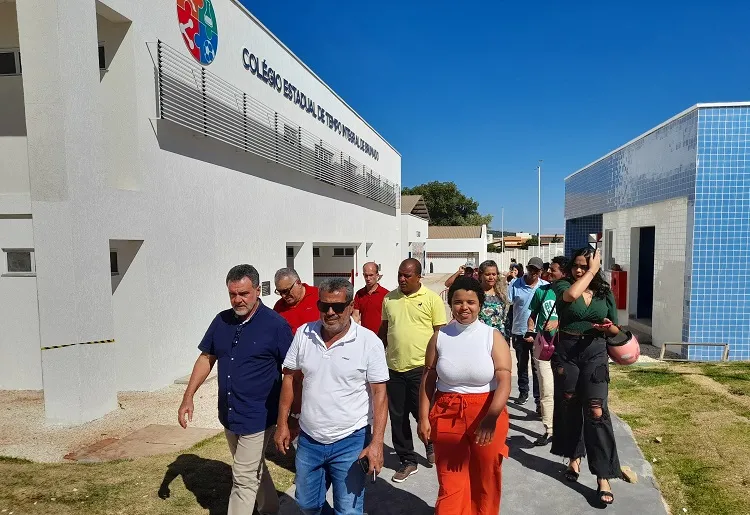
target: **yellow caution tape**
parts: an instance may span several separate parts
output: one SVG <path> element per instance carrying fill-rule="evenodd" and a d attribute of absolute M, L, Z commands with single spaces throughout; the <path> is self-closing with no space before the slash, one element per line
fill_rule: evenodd
<path fill-rule="evenodd" d="M 116 341 L 113 339 L 107 339 L 109 340 L 94 341 L 74 343 L 70 344 L 58 345 L 54 346 L 42 347 L 41 350 L 46 350 L 57 349 L 79 345 L 85 345 L 102 344 L 113 343 Z"/>

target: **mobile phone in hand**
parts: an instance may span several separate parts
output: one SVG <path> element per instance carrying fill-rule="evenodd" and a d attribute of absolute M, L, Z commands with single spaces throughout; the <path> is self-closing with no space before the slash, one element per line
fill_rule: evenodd
<path fill-rule="evenodd" d="M 524 336 L 524 338 L 530 338 L 535 339 L 537 335 L 537 333 L 535 332 L 527 331 Z"/>
<path fill-rule="evenodd" d="M 358 461 L 365 474 L 369 473 L 370 466 L 368 457 L 366 455 L 358 460 Z M 372 475 L 371 482 L 374 483 L 376 482 L 376 474 L 375 470 L 373 470 Z"/>

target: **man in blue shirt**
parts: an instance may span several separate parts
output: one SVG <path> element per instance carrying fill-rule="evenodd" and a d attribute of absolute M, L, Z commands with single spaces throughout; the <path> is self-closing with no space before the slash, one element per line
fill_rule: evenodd
<path fill-rule="evenodd" d="M 214 364 L 218 361 L 218 412 L 233 458 L 233 484 L 229 500 L 228 515 L 253 514 L 257 496 L 258 511 L 263 515 L 279 513 L 279 502 L 275 488 L 264 461 L 264 451 L 273 432 L 278 412 L 281 381 L 281 367 L 293 337 L 288 322 L 261 302 L 259 274 L 253 266 L 244 264 L 233 267 L 227 275 L 226 282 L 232 308 L 221 312 L 214 318 L 198 348 L 202 351 L 195 364 L 178 413 L 179 424 L 184 428 L 192 421 L 194 394 L 209 374 Z"/>
<path fill-rule="evenodd" d="M 509 286 L 508 296 L 512 306 L 513 311 L 512 330 L 512 344 L 516 354 L 519 396 L 515 402 L 520 405 L 525 404 L 528 399 L 529 387 L 528 366 L 533 353 L 533 339 L 529 342 L 525 337 L 527 330 L 527 323 L 531 313 L 529 307 L 530 302 L 536 290 L 540 286 L 548 284 L 548 282 L 539 278 L 544 264 L 539 257 L 532 257 L 529 261 L 526 268 L 526 274 L 513 280 Z M 540 413 L 540 397 L 538 380 L 535 366 L 532 360 L 533 382 L 533 393 L 537 408 L 537 412 Z"/>

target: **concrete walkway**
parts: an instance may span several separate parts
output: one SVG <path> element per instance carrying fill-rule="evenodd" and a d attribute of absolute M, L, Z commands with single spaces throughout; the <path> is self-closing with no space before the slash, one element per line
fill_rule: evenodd
<path fill-rule="evenodd" d="M 508 438 L 510 457 L 503 465 L 502 515 L 552 514 L 563 511 L 570 513 L 594 513 L 602 509 L 596 499 L 596 478 L 589 473 L 585 460 L 582 465 L 582 473 L 578 483 L 568 483 L 562 475 L 566 467 L 562 459 L 549 453 L 549 446 L 541 448 L 530 445 L 543 431 L 541 422 L 535 414 L 533 398 L 524 407 L 509 403 L 511 423 Z M 392 450 L 389 427 L 386 431 L 385 467 L 375 484 L 368 484 L 365 511 L 370 515 L 417 515 L 433 513 L 438 487 L 435 469 L 420 466 L 418 473 L 399 485 L 389 481 L 400 461 Z M 621 480 L 611 481 L 616 503 L 605 508 L 608 515 L 640 513 L 652 515 L 666 514 L 660 493 L 655 485 L 651 466 L 643 457 L 628 426 L 617 417 L 613 417 L 615 431 L 621 465 L 629 467 L 638 474 L 638 484 L 629 484 Z M 294 486 L 282 502 L 282 515 L 296 515 L 300 513 L 294 502 Z M 417 440 L 417 450 L 423 454 L 424 446 Z M 413 430 L 416 440 L 416 424 L 412 421 Z M 514 385 L 513 399 L 517 395 Z M 333 502 L 329 491 L 329 502 Z"/>

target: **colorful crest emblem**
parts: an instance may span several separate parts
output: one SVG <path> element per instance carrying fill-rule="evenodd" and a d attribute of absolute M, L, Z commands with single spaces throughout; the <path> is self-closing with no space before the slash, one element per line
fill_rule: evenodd
<path fill-rule="evenodd" d="M 186 45 L 190 52 L 197 61 L 204 65 L 212 64 L 218 49 L 218 27 L 212 0 L 177 0 L 177 8 L 179 27 Z"/>

